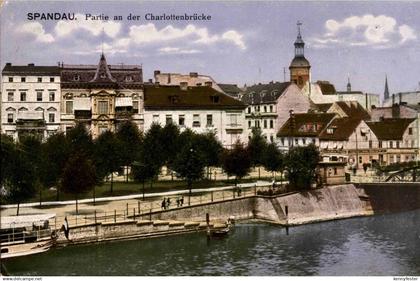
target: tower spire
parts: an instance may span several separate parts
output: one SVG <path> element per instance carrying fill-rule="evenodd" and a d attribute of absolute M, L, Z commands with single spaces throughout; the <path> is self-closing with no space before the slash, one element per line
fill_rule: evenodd
<path fill-rule="evenodd" d="M 384 97 L 384 101 L 385 100 L 389 99 L 389 92 L 387 79 L 387 75 L 386 74 L 385 83 Z"/>
<path fill-rule="evenodd" d="M 347 92 L 351 92 L 351 85 L 349 75 L 348 76 L 347 91 Z"/>

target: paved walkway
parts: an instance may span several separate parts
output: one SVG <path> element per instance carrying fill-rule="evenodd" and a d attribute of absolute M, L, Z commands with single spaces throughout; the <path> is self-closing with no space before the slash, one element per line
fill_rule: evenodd
<path fill-rule="evenodd" d="M 129 214 L 149 212 L 151 210 L 155 211 L 161 209 L 162 198 L 171 198 L 171 204 L 169 208 L 177 207 L 176 200 L 184 196 L 184 206 L 188 204 L 188 196 L 189 190 L 182 190 L 166 192 L 145 194 L 145 200 L 142 200 L 142 194 L 138 194 L 126 196 L 97 198 L 95 206 L 92 199 L 79 200 L 79 215 L 91 215 L 96 212 L 106 216 L 116 213 L 120 213 L 124 212 Z M 20 215 L 45 214 L 56 214 L 58 220 L 64 219 L 64 216 L 71 216 L 75 215 L 75 200 L 69 201 L 46 202 L 39 206 L 39 203 L 28 203 L 20 205 Z M 210 200 L 218 201 L 230 199 L 237 195 L 233 190 L 234 186 L 227 186 L 204 189 L 192 189 L 193 196 L 190 199 L 192 205 L 212 201 Z M 263 181 L 259 181 L 252 183 L 240 184 L 242 192 L 241 196 L 249 196 L 255 194 L 255 187 L 260 190 L 265 186 L 269 186 L 271 182 Z M 1 216 L 14 216 L 16 213 L 16 205 L 3 205 L 1 211 Z"/>

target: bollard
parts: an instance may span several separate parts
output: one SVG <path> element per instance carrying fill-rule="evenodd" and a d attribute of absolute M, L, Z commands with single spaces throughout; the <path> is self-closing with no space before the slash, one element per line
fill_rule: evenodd
<path fill-rule="evenodd" d="M 138 213 L 140 216 L 140 201 L 138 201 Z"/>
<path fill-rule="evenodd" d="M 135 208 L 133 208 L 133 218 L 135 221 L 136 215 Z"/>
<path fill-rule="evenodd" d="M 116 223 L 116 210 L 114 208 L 114 223 Z"/>
<path fill-rule="evenodd" d="M 94 209 L 94 217 L 95 225 L 97 222 L 96 209 L 95 211 Z"/>
<path fill-rule="evenodd" d="M 224 202 L 224 191 L 222 191 L 222 199 Z"/>
<path fill-rule="evenodd" d="M 233 199 L 235 199 L 235 189 L 232 189 L 233 195 Z"/>
<path fill-rule="evenodd" d="M 128 218 L 128 211 L 129 213 L 128 208 L 128 203 L 126 203 L 126 213 Z"/>
<path fill-rule="evenodd" d="M 151 222 L 151 217 L 152 209 L 150 209 L 149 215 L 149 219 Z"/>
<path fill-rule="evenodd" d="M 211 191 L 211 202 L 213 202 L 213 191 Z"/>

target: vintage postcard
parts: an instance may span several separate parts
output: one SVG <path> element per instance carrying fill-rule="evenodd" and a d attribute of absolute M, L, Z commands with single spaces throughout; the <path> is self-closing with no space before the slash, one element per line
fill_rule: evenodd
<path fill-rule="evenodd" d="M 0 1 L 1 129 L 0 245 L 2 278 L 33 277 L 37 280 L 71 276 L 276 276 L 282 278 L 297 276 L 379 276 L 394 280 L 418 280 L 420 271 L 420 1 L 17 1 Z"/>

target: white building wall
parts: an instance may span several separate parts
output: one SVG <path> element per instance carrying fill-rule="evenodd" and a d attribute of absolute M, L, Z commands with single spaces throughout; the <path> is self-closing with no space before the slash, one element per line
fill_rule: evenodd
<path fill-rule="evenodd" d="M 230 147 L 238 140 L 246 144 L 247 142 L 247 138 L 245 134 L 245 114 L 243 110 L 181 110 L 173 109 L 169 110 L 144 110 L 144 128 L 145 132 L 150 129 L 150 128 L 154 122 L 159 123 L 162 127 L 166 125 L 166 120 L 167 116 L 172 116 L 172 122 L 180 127 L 181 131 L 188 128 L 197 133 L 215 132 L 216 136 L 223 146 Z M 198 120 L 200 121 L 199 126 L 193 126 L 194 119 L 194 115 L 198 115 Z M 207 115 L 212 115 L 212 126 L 207 125 Z M 184 126 L 179 126 L 179 117 L 184 115 Z"/>
<path fill-rule="evenodd" d="M 58 130 L 61 118 L 60 111 L 60 98 L 61 94 L 60 89 L 60 76 L 47 76 L 43 75 L 29 76 L 13 76 L 13 83 L 8 81 L 11 76 L 5 75 L 2 78 L 2 90 L 1 121 L 2 125 L 0 130 L 4 133 L 11 135 L 16 139 L 18 136 L 16 129 L 16 120 L 24 115 L 22 112 L 23 108 L 27 109 L 26 113 L 42 116 L 46 123 L 46 129 L 44 133 L 44 137 L 54 133 Z M 8 122 L 8 114 L 13 114 L 13 123 Z M 38 92 L 42 92 L 42 100 L 38 102 L 37 97 Z M 26 101 L 21 101 L 21 93 L 26 93 Z M 54 113 L 54 122 L 50 122 L 49 115 Z M 13 101 L 9 101 L 9 93 L 13 93 Z M 54 100 L 50 100 L 50 93 L 54 93 Z M 25 77 L 25 82 L 21 82 L 21 77 Z M 38 77 L 42 77 L 42 82 L 38 82 Z M 54 78 L 54 82 L 50 82 L 50 78 Z"/>

